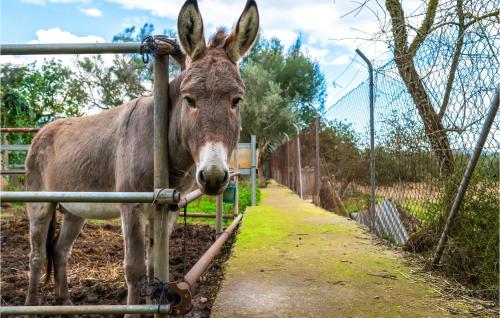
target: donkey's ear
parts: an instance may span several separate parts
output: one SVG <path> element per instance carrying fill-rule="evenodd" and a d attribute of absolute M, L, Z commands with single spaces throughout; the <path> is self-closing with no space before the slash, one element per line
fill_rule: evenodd
<path fill-rule="evenodd" d="M 195 0 L 187 0 L 181 8 L 178 18 L 178 34 L 181 45 L 186 54 L 193 60 L 201 56 L 206 51 L 206 46 L 204 36 L 203 23 L 201 15 L 199 11 L 197 1 Z"/>
<path fill-rule="evenodd" d="M 236 64 L 243 57 L 245 53 L 249 51 L 253 44 L 257 36 L 259 28 L 259 14 L 255 0 L 248 0 L 244 10 L 235 27 L 231 32 L 226 41 L 225 48 L 228 55 L 231 60 Z"/>

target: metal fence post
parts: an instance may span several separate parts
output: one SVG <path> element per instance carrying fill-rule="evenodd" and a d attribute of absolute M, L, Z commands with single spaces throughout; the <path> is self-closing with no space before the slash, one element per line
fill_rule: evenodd
<path fill-rule="evenodd" d="M 302 176 L 301 159 L 300 140 L 300 130 L 298 126 L 299 125 L 293 124 L 295 126 L 297 133 L 296 140 L 297 138 L 297 148 L 298 160 L 298 164 L 299 184 L 299 190 L 300 198 L 303 199 L 303 187 Z"/>
<path fill-rule="evenodd" d="M 251 205 L 254 206 L 256 205 L 256 159 L 257 161 L 256 154 L 256 137 L 255 135 L 251 135 L 251 165 Z M 263 171 L 258 172 L 263 174 Z"/>
<path fill-rule="evenodd" d="M 320 179 L 320 143 L 319 138 L 320 124 L 320 120 L 319 113 L 316 109 L 315 131 L 315 201 L 314 203 L 318 206 L 320 206 L 320 186 L 321 188 Z"/>
<path fill-rule="evenodd" d="M 169 160 L 168 137 L 168 88 L 169 83 L 168 78 L 168 69 L 169 59 L 168 55 L 158 55 L 154 61 L 154 162 L 154 189 L 169 188 Z M 170 215 L 176 213 L 169 211 L 168 205 L 156 205 L 152 229 L 154 229 L 153 254 L 153 273 L 156 278 L 165 283 L 169 283 L 169 239 L 168 226 Z M 168 317 L 168 314 L 154 314 L 154 318 L 163 318 Z"/>
<path fill-rule="evenodd" d="M 286 186 L 290 188 L 289 168 L 289 161 L 290 157 L 289 150 L 289 145 L 290 139 L 288 134 L 286 133 L 284 133 L 285 136 L 287 141 L 286 146 Z"/>
<path fill-rule="evenodd" d="M 451 225 L 457 214 L 468 187 L 471 178 L 482 151 L 484 145 L 498 110 L 499 106 L 500 84 L 496 90 L 495 95 L 492 101 L 485 121 L 475 147 L 474 152 L 469 161 L 466 170 L 459 187 L 439 241 L 432 263 L 434 266 L 438 265 L 442 256 L 448 237 L 448 233 Z"/>
<path fill-rule="evenodd" d="M 238 174 L 239 170 L 238 157 L 238 144 L 233 152 L 233 162 L 234 166 L 233 171 L 236 175 L 234 176 L 235 188 L 235 195 L 234 210 L 233 214 L 235 219 L 238 216 L 239 212 L 239 200 L 238 185 L 239 179 Z"/>
<path fill-rule="evenodd" d="M 216 235 L 217 239 L 222 233 L 222 231 L 223 225 L 222 227 L 223 219 L 223 198 L 222 194 L 216 196 Z"/>
<path fill-rule="evenodd" d="M 370 212 L 371 220 L 371 230 L 374 231 L 375 229 L 376 207 L 376 178 L 375 155 L 375 139 L 374 116 L 374 90 L 373 69 L 372 65 L 369 59 L 358 49 L 356 49 L 356 53 L 365 61 L 368 67 L 369 73 L 369 96 L 370 118 L 370 174 L 371 196 Z"/>

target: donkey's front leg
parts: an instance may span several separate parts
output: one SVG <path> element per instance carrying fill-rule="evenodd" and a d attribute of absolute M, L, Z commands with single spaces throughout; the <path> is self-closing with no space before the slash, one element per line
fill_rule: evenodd
<path fill-rule="evenodd" d="M 142 285 L 145 281 L 146 275 L 144 236 L 144 232 L 141 220 L 142 206 L 139 204 L 121 204 L 120 209 L 124 242 L 124 267 L 127 285 L 128 289 L 127 304 L 138 304 L 140 299 L 140 292 Z M 133 315 L 128 315 L 125 317 L 137 317 Z"/>

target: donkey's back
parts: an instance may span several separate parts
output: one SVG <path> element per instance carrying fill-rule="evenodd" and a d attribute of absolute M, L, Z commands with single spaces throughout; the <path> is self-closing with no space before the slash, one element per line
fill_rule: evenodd
<path fill-rule="evenodd" d="M 122 105 L 95 115 L 58 120 L 47 125 L 39 131 L 30 147 L 26 161 L 27 179 L 27 189 L 31 191 L 150 191 L 153 189 L 146 189 L 148 181 L 152 184 L 152 172 L 146 172 L 152 169 L 152 135 L 150 125 L 152 121 L 152 98 L 147 97 L 134 100 Z M 135 167 L 129 166 L 138 160 L 141 167 Z M 134 177 L 134 173 L 142 174 L 141 178 Z M 137 184 L 132 184 L 134 180 L 142 180 Z M 133 156 L 136 160 L 128 159 Z M 127 185 L 131 189 L 125 189 Z"/>

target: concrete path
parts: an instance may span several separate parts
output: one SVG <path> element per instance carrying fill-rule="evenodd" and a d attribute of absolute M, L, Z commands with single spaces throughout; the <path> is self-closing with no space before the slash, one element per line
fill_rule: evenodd
<path fill-rule="evenodd" d="M 318 208 L 304 201 L 287 189 L 274 184 L 263 190 L 261 204 L 247 210 L 233 250 L 233 254 L 226 267 L 225 280 L 212 310 L 212 317 L 422 317 L 449 317 L 449 313 L 440 307 L 435 292 L 412 277 L 408 268 L 402 263 L 398 254 L 372 240 L 356 223 Z"/>

